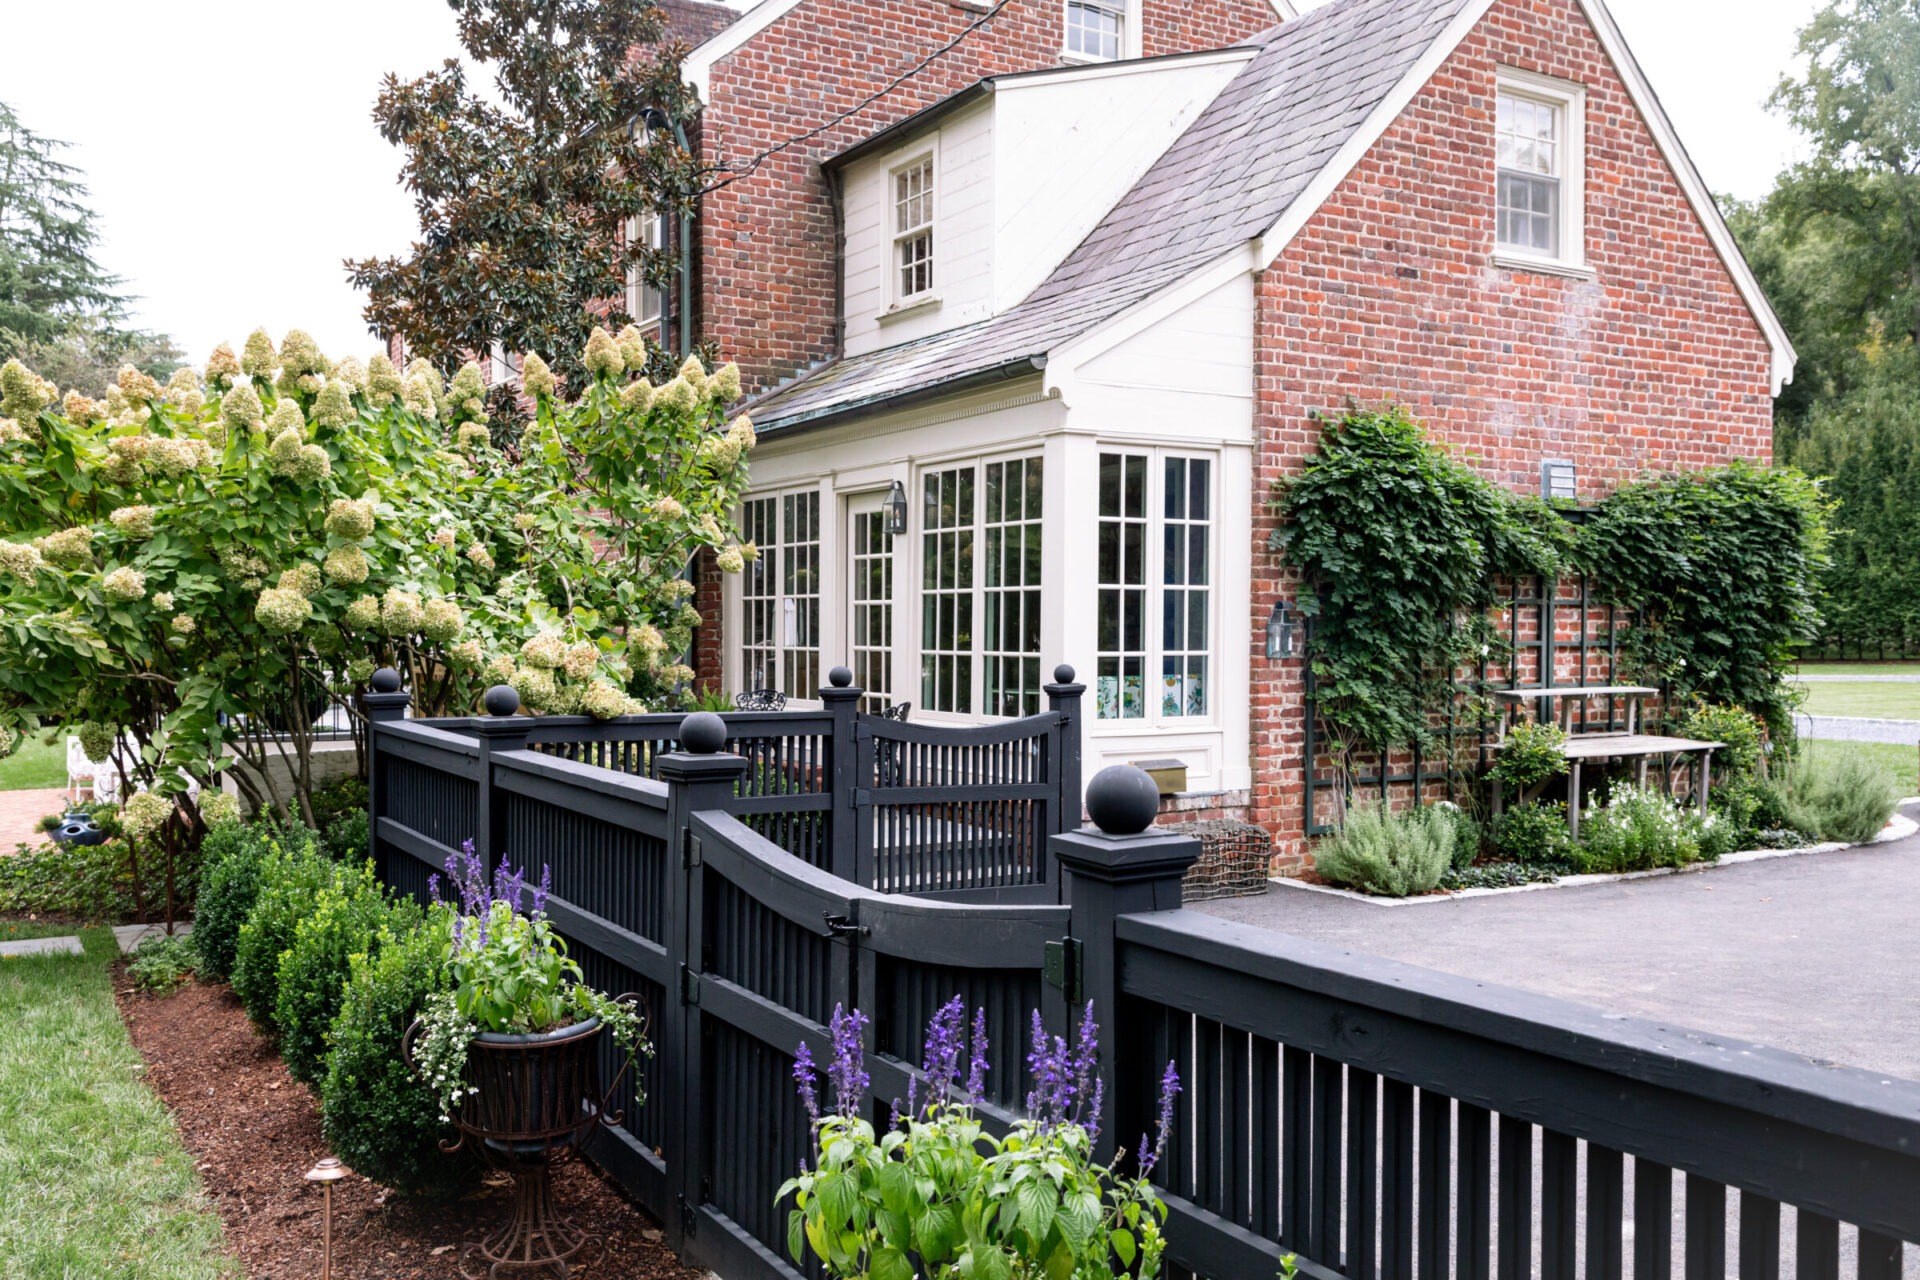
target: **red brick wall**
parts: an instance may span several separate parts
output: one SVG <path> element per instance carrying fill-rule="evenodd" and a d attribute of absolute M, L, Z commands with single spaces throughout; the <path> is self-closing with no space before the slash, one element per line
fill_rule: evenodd
<path fill-rule="evenodd" d="M 834 354 L 836 275 L 835 214 L 819 161 L 986 76 L 1058 65 L 1062 43 L 1064 0 L 1013 0 L 998 15 L 901 87 L 817 136 L 776 156 L 702 200 L 699 317 L 702 334 L 740 365 L 751 388 L 769 385 Z M 738 164 L 847 110 L 921 61 L 982 16 L 977 8 L 940 0 L 806 0 L 714 67 L 701 129 L 706 164 Z M 1149 55 L 1224 46 L 1276 23 L 1267 0 L 1144 0 L 1142 37 Z"/>
<path fill-rule="evenodd" d="M 1347 399 L 1404 403 L 1441 439 L 1516 491 L 1537 491 L 1540 458 L 1560 455 L 1578 460 L 1582 498 L 1591 500 L 1647 469 L 1695 469 L 1738 458 L 1771 461 L 1770 348 L 1574 0 L 1500 0 L 1266 274 L 1258 284 L 1258 433 L 1253 632 L 1259 641 L 1272 600 L 1298 592 L 1266 545 L 1272 522 L 1261 506 L 1275 480 L 1297 468 L 1318 435 L 1310 411 L 1339 409 Z M 1504 270 L 1493 266 L 1495 66 L 1519 67 L 1586 86 L 1586 255 L 1598 278 L 1590 281 Z M 1302 858 L 1302 703 L 1299 664 L 1273 664 L 1255 653 L 1254 811 L 1277 835 L 1282 866 Z"/>

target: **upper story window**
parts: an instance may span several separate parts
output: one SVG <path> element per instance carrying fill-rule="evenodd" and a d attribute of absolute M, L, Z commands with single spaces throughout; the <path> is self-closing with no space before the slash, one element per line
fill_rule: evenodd
<path fill-rule="evenodd" d="M 629 270 L 627 308 L 635 324 L 643 329 L 660 325 L 664 310 L 663 292 L 646 284 L 638 267 Z M 665 246 L 665 219 L 663 215 L 647 214 L 629 221 L 628 236 L 648 250 L 659 250 Z"/>
<path fill-rule="evenodd" d="M 1070 59 L 1116 61 L 1123 57 L 1127 38 L 1127 0 L 1066 0 L 1064 50 Z"/>
<path fill-rule="evenodd" d="M 1523 262 L 1584 267 L 1583 178 L 1583 93 L 1576 85 L 1507 71 L 1500 76 L 1495 123 L 1496 163 L 1496 254 Z"/>
<path fill-rule="evenodd" d="M 934 281 L 934 157 L 930 154 L 919 157 L 892 172 L 892 222 L 896 304 L 924 298 L 931 293 Z"/>

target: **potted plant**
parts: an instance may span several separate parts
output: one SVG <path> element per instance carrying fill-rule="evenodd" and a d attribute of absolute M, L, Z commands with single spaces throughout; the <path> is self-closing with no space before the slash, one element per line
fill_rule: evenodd
<path fill-rule="evenodd" d="M 441 1145 L 452 1153 L 472 1139 L 481 1158 L 515 1176 L 515 1205 L 507 1225 L 468 1249 L 490 1266 L 563 1263 L 583 1247 L 588 1239 L 554 1212 L 550 1194 L 551 1169 L 580 1145 L 597 1124 L 618 1125 L 623 1117 L 606 1109 L 619 1078 L 602 1090 L 599 1048 L 607 1036 L 625 1053 L 622 1076 L 638 1054 L 651 1052 L 637 996 L 610 997 L 588 986 L 544 911 L 550 877 L 544 869 L 537 888 L 505 861 L 490 877 L 470 840 L 446 863 L 448 894 L 437 875 L 429 880 L 437 908 L 453 915 L 447 970 L 452 988 L 429 997 L 421 1017 L 407 1033 L 407 1058 L 434 1089 L 443 1122 L 453 1124 L 459 1136 Z"/>

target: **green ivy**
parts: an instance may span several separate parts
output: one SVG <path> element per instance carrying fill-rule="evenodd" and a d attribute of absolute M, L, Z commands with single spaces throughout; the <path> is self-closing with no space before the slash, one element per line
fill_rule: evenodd
<path fill-rule="evenodd" d="M 1816 483 L 1793 469 L 1765 470 L 1739 463 L 1694 474 L 1657 477 L 1624 487 L 1595 506 L 1582 531 L 1580 558 L 1602 600 L 1637 611 L 1640 620 L 1626 633 L 1626 656 L 1646 677 L 1665 686 L 1673 698 L 1741 706 L 1762 718 L 1776 741 L 1793 742 L 1794 691 L 1786 678 L 1797 647 L 1820 634 L 1820 578 L 1827 565 L 1829 503 Z"/>
<path fill-rule="evenodd" d="M 1318 451 L 1298 476 L 1282 482 L 1274 507 L 1283 520 L 1269 544 L 1302 573 L 1301 609 L 1315 624 L 1310 652 L 1319 718 L 1340 752 L 1429 742 L 1432 724 L 1455 700 L 1454 673 L 1498 640 L 1489 621 L 1497 578 L 1559 572 L 1568 540 L 1565 526 L 1544 505 L 1510 495 L 1436 446 L 1403 408 L 1353 409 L 1324 425 Z"/>
<path fill-rule="evenodd" d="M 1354 408 L 1324 424 L 1318 449 L 1298 476 L 1281 482 L 1272 506 L 1282 521 L 1269 543 L 1301 577 L 1301 609 L 1315 623 L 1309 650 L 1318 719 L 1338 764 L 1347 767 L 1355 751 L 1433 745 L 1434 727 L 1451 712 L 1467 714 L 1456 674 L 1501 644 L 1492 620 L 1499 580 L 1585 571 L 1602 602 L 1634 612 L 1639 622 L 1626 630 L 1625 659 L 1640 679 L 1664 686 L 1675 699 L 1742 707 L 1763 719 L 1777 741 L 1792 741 L 1793 692 L 1785 677 L 1796 646 L 1818 635 L 1820 576 L 1827 565 L 1829 503 L 1816 483 L 1794 469 L 1762 469 L 1741 463 L 1690 474 L 1650 477 L 1617 490 L 1574 524 L 1535 498 L 1512 494 L 1448 454 L 1400 407 Z"/>

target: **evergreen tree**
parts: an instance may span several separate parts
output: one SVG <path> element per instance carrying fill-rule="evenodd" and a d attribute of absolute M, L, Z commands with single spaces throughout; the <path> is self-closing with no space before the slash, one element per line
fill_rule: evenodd
<path fill-rule="evenodd" d="M 106 271 L 93 256 L 99 234 L 79 170 L 57 158 L 68 144 L 44 137 L 27 128 L 12 108 L 0 101 L 0 360 L 18 355 L 65 386 L 100 395 L 124 362 L 162 379 L 179 366 L 180 354 L 164 336 L 123 327 L 127 298 L 120 292 L 121 280 Z"/>

